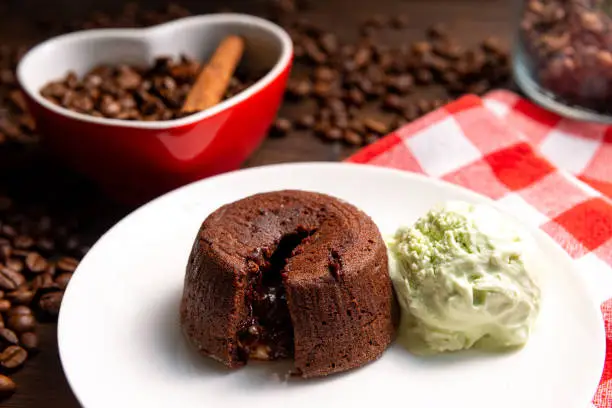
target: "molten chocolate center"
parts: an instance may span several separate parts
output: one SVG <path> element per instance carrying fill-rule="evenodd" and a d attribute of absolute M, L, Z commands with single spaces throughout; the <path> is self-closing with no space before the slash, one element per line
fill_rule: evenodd
<path fill-rule="evenodd" d="M 294 340 L 293 327 L 288 307 L 282 273 L 287 261 L 292 255 L 296 247 L 300 245 L 312 232 L 302 230 L 283 236 L 274 251 L 266 250 L 256 251 L 262 254 L 256 262 L 258 266 L 258 270 L 251 272 L 245 298 L 246 307 L 249 312 L 249 316 L 242 326 L 238 336 L 242 359 L 274 360 L 294 357 Z"/>

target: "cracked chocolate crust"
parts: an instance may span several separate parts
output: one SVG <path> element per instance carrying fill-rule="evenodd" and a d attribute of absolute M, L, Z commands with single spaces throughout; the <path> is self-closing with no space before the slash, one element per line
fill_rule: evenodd
<path fill-rule="evenodd" d="M 376 226 L 367 215 L 348 203 L 326 195 L 302 191 L 288 190 L 254 195 L 219 208 L 204 221 L 192 249 L 188 263 L 181 309 L 181 324 L 188 339 L 202 354 L 212 357 L 230 367 L 240 367 L 250 359 L 269 360 L 294 358 L 294 375 L 305 377 L 323 376 L 358 367 L 378 358 L 393 340 L 397 319 L 397 308 L 388 271 L 387 250 Z"/>

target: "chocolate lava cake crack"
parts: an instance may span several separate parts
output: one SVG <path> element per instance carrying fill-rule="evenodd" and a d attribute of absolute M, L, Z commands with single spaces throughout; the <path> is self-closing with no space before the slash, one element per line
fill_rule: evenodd
<path fill-rule="evenodd" d="M 283 282 L 284 269 L 289 259 L 294 256 L 300 245 L 317 231 L 299 228 L 295 232 L 283 235 L 274 249 L 266 248 L 259 248 L 254 251 L 254 256 L 247 260 L 248 284 L 245 294 L 245 305 L 248 315 L 247 319 L 241 324 L 241 328 L 238 333 L 239 358 L 245 363 L 248 359 L 265 360 L 275 360 L 293 358 L 294 350 L 294 337 L 292 321 L 287 303 L 286 292 Z"/>
<path fill-rule="evenodd" d="M 335 280 L 338 281 L 342 278 L 342 264 L 341 260 L 340 255 L 337 251 L 332 249 L 330 252 L 328 268 L 330 273 Z"/>

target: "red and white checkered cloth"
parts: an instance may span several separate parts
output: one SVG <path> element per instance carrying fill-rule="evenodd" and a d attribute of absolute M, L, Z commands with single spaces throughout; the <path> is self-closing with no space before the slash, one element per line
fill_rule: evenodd
<path fill-rule="evenodd" d="M 565 120 L 507 91 L 496 91 L 483 98 L 466 96 L 401 128 L 355 154 L 347 160 L 356 163 L 364 163 L 422 173 L 460 185 L 497 200 L 506 210 L 528 223 L 539 227 L 556 240 L 571 256 L 587 279 L 593 294 L 601 301 L 607 336 L 607 353 L 603 377 L 592 404 L 599 408 L 612 408 L 612 199 L 612 129 L 601 125 Z"/>

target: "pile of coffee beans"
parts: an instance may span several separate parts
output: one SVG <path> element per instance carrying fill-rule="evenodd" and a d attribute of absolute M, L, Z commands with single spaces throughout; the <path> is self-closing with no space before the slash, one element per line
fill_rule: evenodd
<path fill-rule="evenodd" d="M 295 128 L 308 130 L 327 141 L 341 141 L 354 147 L 374 142 L 381 136 L 447 103 L 453 98 L 465 93 L 482 94 L 493 88 L 507 85 L 510 77 L 509 55 L 497 38 L 485 38 L 476 48 L 467 48 L 456 42 L 447 28 L 440 24 L 434 24 L 426 32 L 423 40 L 393 48 L 373 38 L 380 30 L 401 30 L 410 24 L 406 16 L 374 16 L 361 24 L 359 41 L 343 44 L 335 33 L 322 29 L 312 22 L 300 17 L 295 3 L 285 1 L 279 3 L 278 21 L 287 28 L 295 44 L 296 63 L 304 69 L 294 71 L 288 85 L 286 104 L 300 104 L 307 100 L 315 101 L 315 109 L 300 118 L 279 118 L 273 128 L 272 135 L 283 136 Z M 444 88 L 446 97 L 428 99 L 414 97 L 415 92 L 433 87 Z"/>
<path fill-rule="evenodd" d="M 70 232 L 73 226 L 65 222 L 59 224 L 47 215 L 38 215 L 34 212 L 25 213 L 17 211 L 10 198 L 0 195 L 0 398 L 10 395 L 15 390 L 16 385 L 9 376 L 23 366 L 28 357 L 36 354 L 38 350 L 38 340 L 37 327 L 39 322 L 54 321 L 58 315 L 64 291 L 70 280 L 81 258 L 89 248 L 82 244 L 79 237 Z"/>
<path fill-rule="evenodd" d="M 177 62 L 170 57 L 157 57 L 153 65 L 146 67 L 123 65 L 114 66 L 102 65 L 95 67 L 80 80 L 74 72 L 69 72 L 62 80 L 51 82 L 44 86 L 41 91 L 42 96 L 56 104 L 73 111 L 94 116 L 116 119 L 153 121 L 177 119 L 186 115 L 181 108 L 200 71 L 201 64 L 188 56 L 183 55 Z M 254 83 L 259 77 L 246 72 L 236 72 L 231 80 L 224 99 L 235 95 Z"/>
<path fill-rule="evenodd" d="M 612 8 L 607 0 L 526 0 L 522 16 L 521 25 L 521 38 L 526 62 L 533 73 L 535 81 L 565 103 L 580 106 L 604 113 L 612 113 L 612 38 L 609 34 L 612 30 Z"/>

